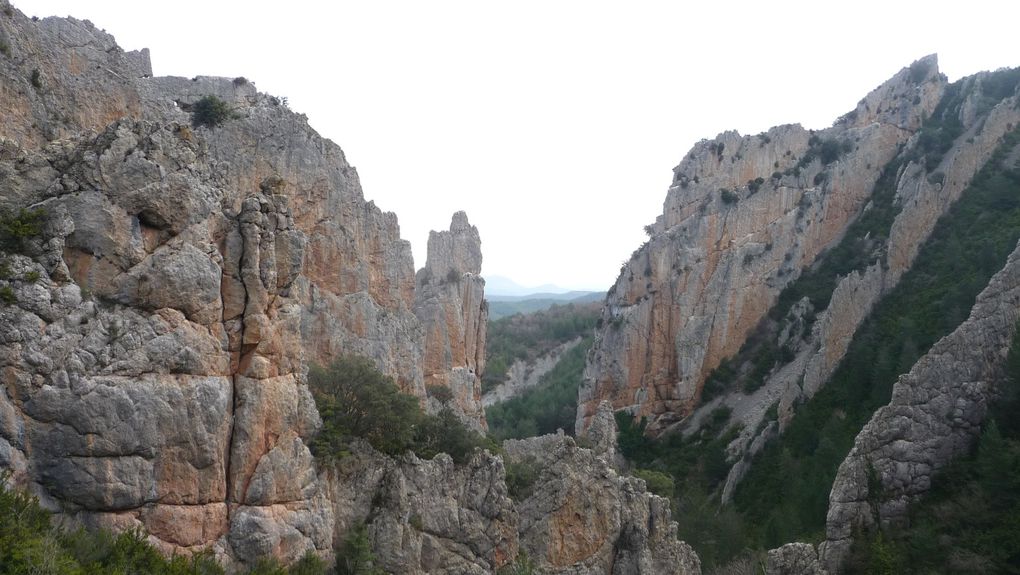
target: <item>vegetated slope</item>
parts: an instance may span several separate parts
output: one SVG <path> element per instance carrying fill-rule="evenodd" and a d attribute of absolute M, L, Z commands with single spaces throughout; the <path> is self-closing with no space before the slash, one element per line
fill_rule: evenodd
<path fill-rule="evenodd" d="M 504 382 L 511 366 L 518 361 L 528 363 L 550 352 L 558 346 L 577 338 L 587 336 L 595 326 L 598 319 L 600 304 L 595 302 L 583 304 L 570 303 L 563 305 L 554 305 L 547 310 L 530 313 L 520 313 L 496 320 L 492 319 L 491 305 L 486 341 L 486 367 L 482 380 L 482 392 L 486 393 Z"/>
<path fill-rule="evenodd" d="M 961 198 L 940 221 L 909 272 L 879 304 L 858 331 L 845 357 L 828 384 L 795 414 L 783 436 L 766 447 L 736 491 L 734 501 L 757 531 L 755 540 L 768 547 L 789 541 L 817 538 L 823 528 L 833 477 L 859 431 L 875 410 L 888 402 L 892 386 L 938 339 L 955 329 L 967 316 L 975 298 L 995 272 L 1001 269 L 1020 236 L 1020 168 L 1003 166 L 1003 159 L 1014 152 L 1020 140 L 1020 132 L 1012 132 Z"/>
<path fill-rule="evenodd" d="M 87 531 L 81 528 L 73 529 L 53 523 L 51 513 L 43 508 L 35 498 L 24 492 L 9 488 L 4 475 L 0 475 L 0 542 L 0 575 L 18 575 L 32 573 L 51 575 L 76 575 L 95 573 L 134 573 L 150 575 L 224 575 L 226 571 L 209 552 L 167 558 L 147 540 L 144 532 L 135 529 L 117 534 L 105 529 Z M 325 575 L 332 572 L 324 561 L 309 552 L 287 570 L 272 558 L 259 561 L 250 569 L 242 572 L 252 575 Z"/>
<path fill-rule="evenodd" d="M 490 432 L 498 439 L 518 439 L 552 433 L 562 430 L 573 435 L 573 423 L 576 412 L 578 387 L 581 381 L 587 353 L 591 345 L 591 337 L 587 336 L 563 355 L 553 368 L 541 377 L 537 386 L 524 391 L 521 395 L 486 408 L 486 415 Z"/>
<path fill-rule="evenodd" d="M 897 287 L 890 290 L 854 335 L 845 358 L 827 384 L 784 422 L 786 435 L 766 444 L 779 425 L 778 400 L 771 405 L 755 430 L 742 430 L 740 423 L 729 422 L 728 408 L 706 406 L 695 426 L 657 443 L 641 438 L 621 442 L 621 449 L 640 466 L 669 471 L 675 475 L 681 515 L 701 528 L 688 538 L 707 566 L 729 559 L 745 548 L 762 548 L 796 540 L 818 539 L 822 534 L 833 478 L 858 432 L 874 411 L 888 401 L 892 383 L 938 340 L 965 320 L 977 294 L 1002 266 L 1020 236 L 1020 173 L 1016 167 L 1018 134 L 1013 124 L 994 154 L 982 156 L 985 165 L 959 200 L 939 222 Z M 891 219 L 899 212 L 896 180 L 911 162 L 938 168 L 944 154 L 967 137 L 957 119 L 963 115 L 988 110 L 1015 92 L 1019 71 L 1006 70 L 951 85 L 936 114 L 906 149 L 883 170 L 869 207 L 838 244 L 784 291 L 777 305 L 735 357 L 709 378 L 705 388 L 715 394 L 754 393 L 762 378 L 792 360 L 777 334 L 789 339 L 790 330 L 810 331 L 813 307 L 827 303 L 842 274 L 884 261 Z M 727 466 L 727 442 L 742 431 L 753 431 L 753 452 L 767 445 L 735 492 L 736 506 L 701 505 L 704 493 L 719 493 Z M 804 326 L 789 321 L 789 311 L 803 300 L 814 304 L 794 319 Z M 738 450 L 737 461 L 751 459 Z M 636 435 L 624 423 L 621 430 Z M 975 83 L 983 90 L 973 94 Z"/>
<path fill-rule="evenodd" d="M 846 573 L 1020 573 L 1020 417 L 1020 337 L 1014 337 L 1007 361 L 1007 378 L 999 400 L 991 409 L 990 419 L 971 455 L 956 462 L 935 478 L 930 493 L 912 506 L 906 526 L 885 526 L 856 541 L 846 565 Z"/>

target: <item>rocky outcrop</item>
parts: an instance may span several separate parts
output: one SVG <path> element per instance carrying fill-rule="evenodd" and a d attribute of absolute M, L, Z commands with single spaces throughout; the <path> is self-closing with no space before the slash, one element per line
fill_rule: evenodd
<path fill-rule="evenodd" d="M 324 475 L 337 525 L 335 545 L 339 548 L 343 543 L 343 537 L 354 527 L 365 524 L 378 565 L 388 573 L 479 574 L 493 573 L 518 555 L 518 515 L 507 493 L 502 460 L 486 452 L 478 452 L 464 465 L 455 465 L 448 455 L 442 454 L 429 461 L 419 459 L 410 453 L 398 459 L 386 457 L 362 444 Z"/>
<path fill-rule="evenodd" d="M 0 467 L 15 469 L 15 481 L 32 489 L 48 507 L 90 525 L 143 528 L 167 552 L 211 548 L 224 560 L 248 561 L 268 553 L 289 561 L 309 550 L 329 555 L 335 535 L 333 509 L 306 444 L 321 424 L 305 382 L 306 365 L 349 353 L 368 356 L 406 391 L 425 400 L 425 331 L 414 313 L 415 287 L 410 245 L 400 238 L 396 217 L 364 199 L 356 172 L 336 145 L 315 133 L 303 118 L 241 78 L 152 78 L 147 52 L 123 53 L 110 37 L 87 22 L 54 18 L 32 21 L 11 7 L 0 14 L 0 38 L 6 48 L 0 59 L 0 175 L 0 208 L 43 211 L 42 232 L 5 258 L 11 273 L 0 281 L 13 300 L 0 307 Z M 216 96 L 231 108 L 230 116 L 217 126 L 192 126 L 190 109 L 205 96 Z M 484 319 L 479 285 L 469 330 L 473 369 L 480 369 Z"/>
<path fill-rule="evenodd" d="M 518 503 L 520 546 L 543 573 L 574 574 L 675 574 L 700 573 L 700 561 L 692 549 L 677 539 L 677 525 L 671 518 L 669 500 L 646 492 L 643 480 L 619 474 L 614 467 L 616 428 L 611 409 L 607 402 L 597 413 L 592 426 L 593 449 L 580 448 L 571 437 L 560 434 L 522 440 L 507 440 L 504 444 L 508 465 L 531 465 L 539 468 L 539 475 L 527 496 Z"/>
<path fill-rule="evenodd" d="M 525 551 L 557 573 L 697 573 L 697 556 L 676 539 L 667 502 L 646 493 L 642 482 L 618 475 L 610 463 L 615 441 L 611 412 L 600 420 L 599 453 L 577 447 L 570 438 L 552 437 L 518 445 L 518 452 L 550 447 L 532 504 L 509 499 L 502 457 L 479 451 L 461 465 L 442 454 L 427 462 L 410 455 L 391 459 L 360 445 L 334 465 L 315 460 L 306 446 L 322 424 L 305 381 L 307 363 L 326 363 L 339 354 L 362 354 L 433 408 L 427 389 L 450 388 L 455 408 L 481 423 L 477 376 L 484 367 L 485 307 L 478 233 L 459 212 L 448 231 L 430 237 L 428 262 L 415 280 L 408 242 L 400 240 L 396 217 L 365 201 L 355 172 L 337 146 L 321 137 L 278 99 L 258 92 L 245 79 L 152 77 L 145 52 L 126 54 L 88 22 L 52 18 L 34 22 L 13 8 L 0 12 L 0 110 L 0 209 L 40 209 L 40 231 L 0 257 L 0 466 L 65 520 L 118 529 L 140 528 L 167 554 L 209 549 L 234 567 L 268 554 L 289 562 L 310 551 L 327 557 L 363 522 L 380 567 L 398 573 L 491 573 Z M 218 126 L 192 126 L 190 109 L 205 96 L 216 96 L 232 109 Z M 554 546 L 547 548 L 538 533 L 557 533 Z"/>
<path fill-rule="evenodd" d="M 725 400 L 743 425 L 743 431 L 730 449 L 731 458 L 736 462 L 727 479 L 722 499 L 726 502 L 751 464 L 745 454 L 755 454 L 775 432 L 785 429 L 797 406 L 810 399 L 827 381 L 842 360 L 857 330 L 881 298 L 892 290 L 912 265 L 917 254 L 934 229 L 937 220 L 949 211 L 1002 140 L 1003 136 L 1020 124 L 1020 109 L 1017 96 L 1007 97 L 982 114 L 969 113 L 981 102 L 987 103 L 990 97 L 981 88 L 989 73 L 982 73 L 963 80 L 958 92 L 966 95 L 959 107 L 960 134 L 938 164 L 927 168 L 923 159 L 905 162 L 896 175 L 896 200 L 901 208 L 893 222 L 880 260 L 862 270 L 853 272 L 839 280 L 826 309 L 820 310 L 810 333 L 803 342 L 795 342 L 797 356 L 769 377 L 760 391 L 749 397 L 730 397 Z M 777 426 L 761 426 L 772 405 L 777 406 Z M 910 141 L 901 156 L 910 157 L 917 138 Z"/>
<path fill-rule="evenodd" d="M 541 382 L 542 378 L 554 368 L 567 352 L 573 349 L 583 341 L 583 337 L 578 337 L 555 347 L 545 354 L 538 357 L 533 360 L 517 359 L 508 368 L 504 382 L 493 388 L 482 397 L 483 406 L 488 407 L 515 397 L 536 386 Z"/>
<path fill-rule="evenodd" d="M 472 424 L 484 429 L 486 425 L 484 411 L 481 401 L 481 376 L 485 362 L 485 339 L 489 308 L 484 298 L 484 280 L 480 275 L 482 259 L 478 230 L 470 225 L 465 212 L 457 212 L 453 217 L 449 231 L 430 233 L 426 266 L 417 272 L 414 311 L 424 330 L 424 380 L 427 390 L 436 387 L 448 389 L 452 394 L 450 401 Z"/>
<path fill-rule="evenodd" d="M 813 545 L 805 543 L 790 543 L 779 548 L 768 551 L 766 571 L 767 575 L 825 575 L 825 571 L 819 561 L 817 551 Z"/>
<path fill-rule="evenodd" d="M 616 432 L 615 421 L 607 403 L 592 427 L 592 448 L 580 448 L 571 436 L 553 435 L 505 442 L 502 457 L 479 451 L 466 462 L 457 466 L 445 453 L 428 462 L 409 454 L 395 459 L 381 455 L 365 445 L 355 445 L 352 453 L 324 471 L 324 481 L 337 525 L 335 546 L 343 544 L 340 536 L 364 524 L 379 565 L 389 573 L 487 574 L 513 562 L 520 554 L 526 555 L 543 574 L 700 574 L 700 562 L 690 547 L 676 539 L 677 524 L 671 520 L 669 501 L 646 492 L 643 480 L 620 475 L 613 466 Z M 534 472 L 533 481 L 511 498 L 505 479 L 509 466 Z"/>
<path fill-rule="evenodd" d="M 1020 250 L 1019 246 L 1011 255 L 1006 265 L 978 297 L 968 319 L 952 333 L 935 344 L 895 385 L 890 403 L 877 411 L 858 435 L 853 448 L 840 467 L 830 495 L 826 526 L 826 540 L 821 547 L 821 556 L 829 572 L 838 572 L 852 542 L 854 530 L 904 521 L 909 503 L 931 488 L 932 476 L 955 458 L 967 453 L 980 431 L 988 406 L 1004 376 L 1006 358 L 1020 313 Z"/>
<path fill-rule="evenodd" d="M 780 291 L 844 234 L 847 227 L 864 210 L 883 167 L 892 160 L 938 103 L 947 85 L 932 55 L 906 68 L 862 100 L 856 109 L 837 121 L 834 127 L 814 133 L 795 125 L 779 127 L 753 137 L 729 132 L 696 145 L 678 167 L 661 215 L 648 230 L 651 237 L 628 261 L 606 299 L 602 328 L 593 347 L 579 399 L 577 428 L 582 431 L 600 401 L 610 399 L 615 409 L 651 418 L 651 429 L 660 429 L 689 415 L 698 403 L 705 378 L 724 358 L 735 355 L 746 338 L 776 302 Z"/>

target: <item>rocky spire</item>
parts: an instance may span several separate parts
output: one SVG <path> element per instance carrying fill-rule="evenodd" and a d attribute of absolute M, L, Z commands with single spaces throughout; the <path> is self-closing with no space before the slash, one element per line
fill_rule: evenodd
<path fill-rule="evenodd" d="M 425 333 L 424 380 L 429 399 L 429 409 L 435 410 L 447 405 L 454 408 L 475 427 L 485 428 L 484 412 L 481 401 L 481 376 L 485 360 L 485 341 L 488 307 L 484 297 L 484 280 L 480 275 L 482 261 L 480 237 L 477 228 L 470 224 L 466 214 L 461 211 L 454 213 L 449 231 L 430 232 L 426 265 L 417 273 L 414 311 Z"/>

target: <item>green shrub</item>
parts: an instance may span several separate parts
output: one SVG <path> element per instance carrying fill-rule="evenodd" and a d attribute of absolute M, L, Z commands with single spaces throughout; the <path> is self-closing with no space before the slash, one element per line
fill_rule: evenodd
<path fill-rule="evenodd" d="M 358 524 L 351 529 L 341 547 L 337 550 L 336 557 L 335 574 L 340 575 L 386 575 L 383 570 L 375 566 L 376 560 L 368 536 L 367 530 L 364 524 Z"/>
<path fill-rule="evenodd" d="M 336 360 L 326 368 L 312 366 L 309 373 L 308 384 L 323 422 L 323 427 L 312 443 L 312 451 L 317 457 L 329 459 L 344 456 L 351 439 L 356 437 L 366 439 L 375 449 L 390 455 L 400 454 L 412 447 L 416 427 L 423 417 L 416 398 L 402 393 L 392 379 L 381 373 L 368 358 L 352 356 Z"/>
<path fill-rule="evenodd" d="M 496 446 L 485 437 L 467 427 L 451 409 L 445 408 L 436 415 L 423 417 L 416 430 L 412 447 L 416 454 L 424 458 L 429 459 L 440 453 L 448 453 L 455 463 L 465 463 L 476 450 L 488 448 L 494 450 Z"/>
<path fill-rule="evenodd" d="M 34 283 L 38 282 L 41 277 L 40 273 L 36 270 L 31 270 L 24 275 L 24 280 L 29 283 Z"/>
<path fill-rule="evenodd" d="M 505 565 L 497 571 L 497 575 L 534 575 L 536 572 L 536 567 L 524 551 L 520 553 L 513 562 Z"/>
<path fill-rule="evenodd" d="M 635 469 L 632 475 L 645 481 L 647 489 L 650 492 L 663 497 L 670 498 L 674 497 L 675 484 L 673 478 L 668 474 L 658 471 L 647 469 Z"/>
<path fill-rule="evenodd" d="M 540 465 L 534 457 L 529 457 L 519 461 L 508 461 L 506 464 L 506 483 L 510 497 L 515 501 L 522 501 L 531 495 L 533 488 L 539 477 L 541 472 Z"/>
<path fill-rule="evenodd" d="M 199 553 L 190 557 L 178 556 L 167 559 L 148 543 L 143 533 L 136 530 L 129 530 L 116 535 L 106 530 L 91 532 L 80 529 L 68 531 L 51 523 L 50 513 L 40 507 L 35 498 L 19 490 L 7 488 L 6 483 L 10 473 L 0 473 L 0 571 L 0 575 L 17 575 L 37 573 L 51 575 L 83 575 L 95 573 L 172 575 L 223 575 L 224 571 L 209 553 Z"/>
<path fill-rule="evenodd" d="M 30 210 L 22 208 L 16 214 L 6 213 L 0 213 L 0 249 L 7 251 L 20 252 L 24 250 L 26 241 L 40 235 L 45 212 L 40 208 Z"/>
<path fill-rule="evenodd" d="M 228 120 L 236 117 L 234 112 L 228 103 L 213 95 L 207 95 L 195 102 L 192 107 L 192 123 L 194 127 L 204 126 L 210 128 L 218 126 Z"/>
<path fill-rule="evenodd" d="M 410 450 L 424 458 L 431 458 L 440 453 L 448 453 L 458 464 L 466 461 L 476 448 L 496 447 L 483 436 L 467 428 L 454 412 L 447 408 L 435 415 L 427 415 L 422 411 L 417 398 L 402 393 L 393 381 L 379 371 L 371 360 L 363 357 L 351 356 L 336 360 L 327 368 L 312 366 L 309 372 L 309 387 L 323 422 L 322 428 L 311 444 L 311 449 L 317 458 L 331 461 L 347 455 L 350 442 L 355 438 L 365 439 L 377 450 L 389 455 L 398 455 Z"/>
<path fill-rule="evenodd" d="M 740 196 L 736 193 L 732 191 L 725 188 L 721 188 L 719 189 L 721 199 L 724 204 L 729 205 L 737 203 L 740 199 Z"/>
<path fill-rule="evenodd" d="M 6 286 L 0 287 L 0 301 L 6 305 L 12 305 L 17 302 L 17 298 L 12 287 L 8 285 Z"/>
<path fill-rule="evenodd" d="M 32 87 L 38 90 L 42 88 L 41 73 L 37 68 L 32 70 L 29 80 Z"/>

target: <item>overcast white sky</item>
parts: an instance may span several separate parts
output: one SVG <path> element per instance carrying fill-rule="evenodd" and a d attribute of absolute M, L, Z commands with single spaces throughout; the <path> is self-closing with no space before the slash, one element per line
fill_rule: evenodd
<path fill-rule="evenodd" d="M 923 55 L 938 51 L 941 70 L 953 80 L 980 70 L 1020 65 L 1020 43 L 1016 42 L 1019 2 L 976 0 L 961 3 L 878 1 L 832 2 L 726 1 L 670 2 L 574 0 L 452 1 L 439 0 L 271 1 L 12 0 L 27 15 L 87 18 L 114 35 L 125 49 L 151 48 L 155 75 L 248 77 L 262 91 L 288 98 L 292 109 L 307 114 L 313 127 L 339 144 L 360 174 L 365 196 L 399 217 L 402 236 L 413 243 L 416 267 L 423 266 L 428 230 L 448 228 L 452 212 L 464 209 L 483 237 L 484 275 L 504 275 L 529 286 L 548 282 L 571 288 L 608 289 L 629 254 L 645 240 L 642 228 L 660 213 L 674 167 L 695 142 L 731 128 L 750 135 L 777 124 L 798 122 L 809 128 L 824 128 L 885 79 Z"/>

